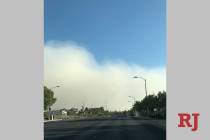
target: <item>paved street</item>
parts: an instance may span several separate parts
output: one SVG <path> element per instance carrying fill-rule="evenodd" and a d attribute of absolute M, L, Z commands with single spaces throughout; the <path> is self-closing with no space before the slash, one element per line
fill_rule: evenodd
<path fill-rule="evenodd" d="M 51 122 L 45 123 L 44 128 L 44 133 L 45 140 L 165 140 L 166 138 L 166 132 L 164 127 L 165 121 L 160 122 L 162 121 L 143 119 L 125 118 L 121 118 L 117 117 L 119 118 L 99 119 L 81 120 L 69 121 L 65 121 Z"/>

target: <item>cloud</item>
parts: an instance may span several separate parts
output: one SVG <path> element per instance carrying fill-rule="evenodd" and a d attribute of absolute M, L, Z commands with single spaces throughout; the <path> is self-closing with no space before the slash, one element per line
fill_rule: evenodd
<path fill-rule="evenodd" d="M 77 107 L 79 108 L 83 105 L 89 107 L 97 107 L 102 106 L 111 110 L 120 110 L 129 109 L 132 105 L 132 99 L 127 96 L 132 96 L 136 98 L 136 100 L 141 100 L 145 95 L 144 85 L 144 81 L 140 79 L 135 79 L 131 76 L 138 75 L 142 76 L 147 79 L 148 93 L 149 94 L 157 93 L 159 91 L 166 90 L 166 72 L 165 68 L 145 68 L 140 65 L 136 64 L 128 64 L 122 60 L 118 61 L 107 60 L 99 64 L 94 57 L 83 45 L 73 42 L 61 42 L 51 41 L 46 43 L 44 51 L 44 84 L 50 88 L 57 85 L 61 85 L 61 87 L 53 89 L 54 90 L 57 101 L 53 106 L 54 109 Z"/>

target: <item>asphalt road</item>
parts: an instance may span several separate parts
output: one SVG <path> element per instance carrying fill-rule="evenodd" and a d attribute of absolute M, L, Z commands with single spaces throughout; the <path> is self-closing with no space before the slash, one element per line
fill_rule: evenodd
<path fill-rule="evenodd" d="M 80 120 L 70 121 L 48 122 L 44 124 L 44 139 L 47 140 L 166 140 L 166 131 L 164 125 L 165 121 L 152 120 L 146 119 L 137 119 L 125 117 L 122 118 L 116 117 L 117 118 L 101 119 Z"/>

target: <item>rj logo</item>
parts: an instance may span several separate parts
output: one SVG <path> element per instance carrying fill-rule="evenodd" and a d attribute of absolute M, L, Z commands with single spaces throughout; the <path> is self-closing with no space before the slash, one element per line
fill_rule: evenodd
<path fill-rule="evenodd" d="M 188 127 L 192 128 L 191 131 L 196 131 L 198 128 L 198 116 L 201 114 L 197 113 L 192 113 L 192 117 L 191 118 L 191 114 L 185 113 L 180 113 L 178 114 L 180 121 L 180 123 L 179 121 L 178 127 Z M 190 122 L 190 121 L 192 118 L 193 120 Z M 194 123 L 191 123 L 192 122 Z"/>

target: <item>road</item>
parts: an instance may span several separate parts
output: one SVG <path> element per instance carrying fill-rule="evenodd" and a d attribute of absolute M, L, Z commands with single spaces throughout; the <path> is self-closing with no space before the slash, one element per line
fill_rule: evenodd
<path fill-rule="evenodd" d="M 44 139 L 47 140 L 165 140 L 166 138 L 166 133 L 165 126 L 159 124 L 165 124 L 165 121 L 152 120 L 148 119 L 138 119 L 126 117 L 114 117 L 116 118 L 102 119 L 93 119 L 85 120 L 65 121 L 49 122 L 44 124 Z"/>

